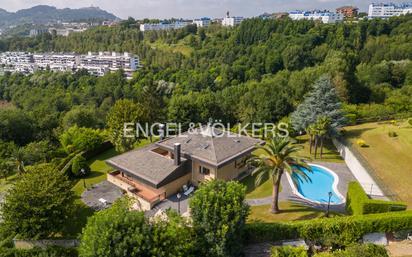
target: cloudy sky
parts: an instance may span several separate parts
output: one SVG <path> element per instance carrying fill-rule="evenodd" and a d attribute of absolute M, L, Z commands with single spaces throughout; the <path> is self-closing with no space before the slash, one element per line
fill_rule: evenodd
<path fill-rule="evenodd" d="M 264 12 L 272 12 L 285 11 L 299 9 L 332 9 L 344 5 L 355 5 L 366 11 L 368 5 L 372 0 L 0 0 L 0 7 L 9 11 L 14 11 L 41 4 L 53 5 L 59 8 L 67 7 L 72 8 L 86 7 L 91 5 L 99 7 L 113 13 L 121 18 L 126 18 L 130 16 L 136 18 L 165 18 L 176 17 L 191 18 L 203 16 L 213 17 L 222 17 L 228 10 L 234 15 L 249 17 L 258 15 Z M 400 1 L 391 1 L 394 2 L 404 2 Z"/>

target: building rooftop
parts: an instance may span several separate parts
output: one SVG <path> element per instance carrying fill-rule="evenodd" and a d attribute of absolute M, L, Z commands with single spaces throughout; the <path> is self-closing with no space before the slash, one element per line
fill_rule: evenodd
<path fill-rule="evenodd" d="M 238 157 L 249 153 L 255 149 L 256 145 L 265 143 L 264 141 L 246 136 L 240 136 L 236 134 L 205 126 L 201 128 L 197 128 L 189 134 L 188 132 L 182 134 L 182 136 L 168 138 L 157 143 L 156 144 L 161 147 L 169 150 L 173 149 L 175 143 L 180 143 L 181 147 L 182 155 L 187 158 L 193 159 L 207 163 L 214 166 L 220 167 Z"/>
<path fill-rule="evenodd" d="M 190 172 L 190 170 L 186 166 L 188 161 L 184 158 L 181 158 L 181 163 L 178 167 L 174 164 L 174 160 L 157 152 L 155 152 L 158 147 L 154 144 L 135 150 L 130 151 L 106 160 L 106 163 L 115 168 L 128 173 L 138 180 L 155 188 L 158 188 Z"/>

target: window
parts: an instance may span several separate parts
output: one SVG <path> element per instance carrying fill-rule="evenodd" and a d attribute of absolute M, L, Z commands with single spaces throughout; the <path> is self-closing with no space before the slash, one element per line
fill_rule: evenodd
<path fill-rule="evenodd" d="M 199 166 L 199 173 L 205 175 L 209 175 L 210 174 L 210 170 L 208 168 L 201 166 Z"/>

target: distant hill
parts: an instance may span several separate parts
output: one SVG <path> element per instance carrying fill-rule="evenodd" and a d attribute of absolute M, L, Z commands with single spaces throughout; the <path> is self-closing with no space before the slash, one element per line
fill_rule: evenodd
<path fill-rule="evenodd" d="M 89 20 L 93 19 L 98 20 L 114 20 L 119 19 L 114 15 L 97 7 L 91 7 L 76 9 L 64 8 L 66 9 L 57 9 L 56 7 L 44 5 L 39 5 L 28 9 L 23 9 L 16 12 L 9 12 L 3 9 L 0 9 L 0 28 L 3 27 L 16 26 L 27 23 L 40 25 L 50 23 L 54 23 L 58 21 L 65 22 L 84 20 Z"/>

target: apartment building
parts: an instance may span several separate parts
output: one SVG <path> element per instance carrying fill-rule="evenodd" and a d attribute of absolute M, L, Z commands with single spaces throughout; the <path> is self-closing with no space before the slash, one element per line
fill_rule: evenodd
<path fill-rule="evenodd" d="M 293 20 L 317 20 L 322 22 L 323 23 L 327 24 L 331 24 L 339 22 L 342 22 L 345 16 L 341 13 L 335 13 L 327 11 L 320 11 L 316 10 L 314 11 L 295 11 L 289 12 L 289 17 Z"/>
<path fill-rule="evenodd" d="M 4 71 L 18 72 L 22 72 L 26 74 L 31 73 L 37 70 L 42 70 L 49 69 L 53 71 L 63 71 L 74 72 L 80 69 L 86 69 L 91 74 L 97 76 L 102 76 L 106 73 L 122 69 L 127 77 L 130 78 L 133 72 L 137 70 L 140 66 L 139 58 L 126 52 L 122 54 L 114 52 L 104 52 L 94 53 L 90 52 L 86 55 L 82 55 L 73 53 L 36 53 L 36 54 L 20 52 L 6 52 L 1 54 L 0 55 L 0 63 Z"/>
<path fill-rule="evenodd" d="M 233 27 L 239 25 L 244 19 L 244 17 L 237 17 L 233 16 L 231 17 L 229 12 L 227 12 L 227 14 L 225 18 L 223 18 L 222 22 L 222 26 Z"/>
<path fill-rule="evenodd" d="M 154 31 L 165 30 L 180 29 L 185 27 L 190 24 L 189 22 L 185 21 L 175 21 L 177 22 L 169 23 L 162 23 L 164 22 L 158 23 L 148 23 L 140 24 L 140 31 L 144 32 L 145 31 Z"/>
<path fill-rule="evenodd" d="M 202 17 L 204 18 L 196 19 L 192 22 L 198 27 L 208 27 L 211 23 L 211 19 L 206 17 Z"/>
<path fill-rule="evenodd" d="M 371 18 L 389 18 L 395 16 L 405 15 L 409 13 L 412 13 L 412 3 L 397 4 L 391 3 L 373 3 L 369 5 L 368 17 Z"/>

